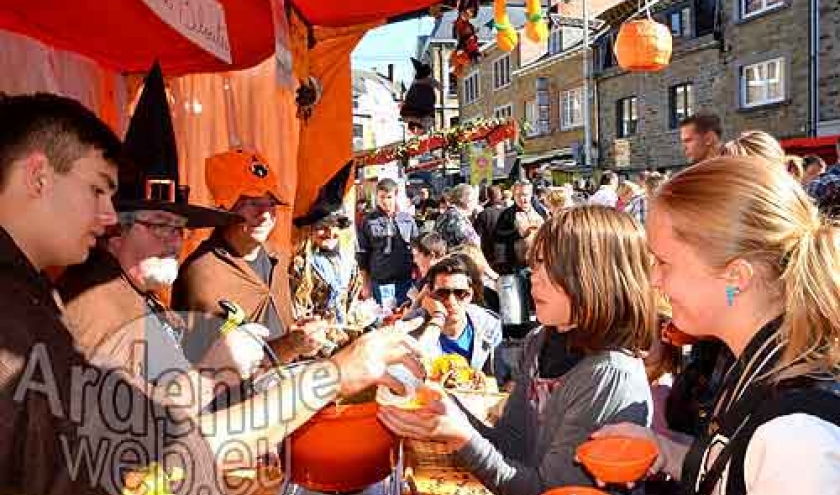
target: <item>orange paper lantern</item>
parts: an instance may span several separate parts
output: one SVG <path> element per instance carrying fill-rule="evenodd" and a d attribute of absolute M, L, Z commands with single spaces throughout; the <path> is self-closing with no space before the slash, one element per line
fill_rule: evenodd
<path fill-rule="evenodd" d="M 625 70 L 636 72 L 653 72 L 661 70 L 669 64 L 672 53 L 672 37 L 668 27 L 649 18 L 626 21 L 621 27 L 615 42 L 614 51 L 620 67 Z"/>

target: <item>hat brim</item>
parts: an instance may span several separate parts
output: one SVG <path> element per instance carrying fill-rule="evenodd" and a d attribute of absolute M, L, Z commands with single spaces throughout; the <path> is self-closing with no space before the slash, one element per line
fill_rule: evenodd
<path fill-rule="evenodd" d="M 117 200 L 114 207 L 120 212 L 127 212 L 144 210 L 157 211 L 163 211 L 184 217 L 187 221 L 186 227 L 190 229 L 201 228 L 222 227 L 243 222 L 244 218 L 235 213 L 220 209 L 173 202 L 160 200 Z"/>
<path fill-rule="evenodd" d="M 345 229 L 350 227 L 351 223 L 350 219 L 346 216 L 342 214 L 334 214 L 323 218 L 320 220 L 313 223 L 313 228 L 322 225 L 334 225 L 341 229 Z"/>
<path fill-rule="evenodd" d="M 342 213 L 335 212 L 327 213 L 322 210 L 319 211 L 311 212 L 309 214 L 299 217 L 293 218 L 293 224 L 297 227 L 313 226 L 325 224 L 333 224 L 343 229 L 348 227 L 352 224 L 348 216 Z"/>

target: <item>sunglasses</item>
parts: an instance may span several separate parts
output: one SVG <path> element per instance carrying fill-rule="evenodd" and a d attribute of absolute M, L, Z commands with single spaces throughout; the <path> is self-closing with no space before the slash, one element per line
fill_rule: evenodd
<path fill-rule="evenodd" d="M 472 295 L 472 291 L 468 289 L 458 288 L 450 289 L 452 288 L 437 288 L 432 293 L 432 297 L 437 300 L 442 301 L 448 299 L 452 294 L 459 300 L 463 300 Z"/>

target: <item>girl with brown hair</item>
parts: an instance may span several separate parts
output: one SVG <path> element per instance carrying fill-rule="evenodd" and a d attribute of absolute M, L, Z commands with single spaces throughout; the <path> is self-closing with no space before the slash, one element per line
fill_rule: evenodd
<path fill-rule="evenodd" d="M 625 421 L 648 426 L 653 408 L 641 352 L 649 347 L 656 323 L 656 308 L 648 277 L 650 262 L 643 231 L 631 217 L 610 207 L 588 206 L 559 211 L 538 230 L 529 257 L 534 272 L 532 292 L 539 320 L 545 325 L 528 335 L 513 392 L 498 423 L 489 429 L 460 409 L 450 398 L 433 403 L 422 411 L 410 412 L 388 407 L 380 408 L 380 419 L 394 432 L 405 437 L 445 442 L 463 465 L 496 494 L 537 495 L 553 487 L 569 485 L 592 485 L 592 480 L 581 466 L 574 462 L 574 449 L 602 425 Z"/>
<path fill-rule="evenodd" d="M 708 425 L 689 447 L 633 425 L 609 426 L 594 436 L 635 435 L 649 437 L 659 443 L 660 454 L 651 471 L 663 471 L 682 481 L 689 494 L 812 494 L 834 492 L 840 484 L 840 398 L 837 391 L 840 366 L 840 225 L 821 217 L 811 200 L 782 167 L 768 167 L 765 161 L 741 157 L 708 160 L 683 171 L 664 185 L 653 199 L 646 230 L 655 261 L 652 283 L 670 299 L 674 323 L 686 334 L 719 338 L 738 358 L 723 380 Z"/>

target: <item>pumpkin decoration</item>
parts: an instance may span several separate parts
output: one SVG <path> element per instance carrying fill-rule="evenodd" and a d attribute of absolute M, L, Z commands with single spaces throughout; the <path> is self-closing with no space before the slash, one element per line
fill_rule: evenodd
<path fill-rule="evenodd" d="M 526 36 L 532 41 L 536 43 L 540 43 L 545 42 L 548 38 L 548 27 L 541 9 L 541 0 L 526 0 L 526 17 L 527 21 L 525 29 Z"/>
<path fill-rule="evenodd" d="M 503 51 L 510 52 L 515 48 L 518 42 L 518 35 L 509 18 L 506 8 L 506 0 L 494 0 L 494 26 L 497 31 L 496 39 L 498 48 Z"/>
<path fill-rule="evenodd" d="M 615 42 L 614 51 L 620 67 L 625 70 L 633 72 L 653 72 L 661 70 L 669 64 L 672 53 L 672 37 L 668 27 L 651 19 L 649 15 L 645 18 L 630 20 L 622 24 Z"/>

